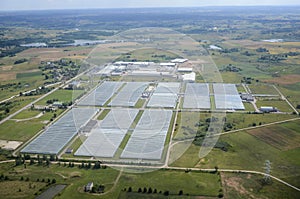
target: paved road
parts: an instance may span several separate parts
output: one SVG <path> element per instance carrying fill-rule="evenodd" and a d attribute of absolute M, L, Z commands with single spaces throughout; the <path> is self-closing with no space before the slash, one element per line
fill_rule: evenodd
<path fill-rule="evenodd" d="M 0 121 L 0 125 L 10 119 L 24 110 L 31 107 L 31 106 L 47 96 L 59 89 L 64 87 L 66 85 L 74 80 L 79 77 L 88 72 L 90 70 L 83 72 L 80 74 L 79 74 L 73 78 L 67 81 L 58 87 L 45 94 L 32 102 L 20 109 L 14 113 L 8 116 L 2 120 Z"/>
<path fill-rule="evenodd" d="M 1 124 L 5 122 L 21 112 L 26 109 L 31 108 L 29 107 L 33 106 L 31 105 L 36 103 L 45 97 L 49 95 L 59 89 L 61 87 L 58 87 L 54 89 L 42 96 L 30 103 L 17 111 L 3 119 L 3 120 L 0 121 L 0 125 Z"/>

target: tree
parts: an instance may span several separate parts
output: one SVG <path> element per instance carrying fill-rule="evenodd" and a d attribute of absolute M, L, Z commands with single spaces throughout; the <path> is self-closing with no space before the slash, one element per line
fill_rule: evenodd
<path fill-rule="evenodd" d="M 181 189 L 178 194 L 179 195 L 183 195 L 183 191 Z"/>
<path fill-rule="evenodd" d="M 129 187 L 128 190 L 128 192 L 132 192 L 132 187 Z"/>
<path fill-rule="evenodd" d="M 55 184 L 56 183 L 56 179 L 52 179 L 52 182 L 50 183 Z"/>
<path fill-rule="evenodd" d="M 100 162 L 101 161 L 97 161 L 96 163 L 95 161 L 94 168 L 95 169 L 99 169 L 101 167 Z"/>
<path fill-rule="evenodd" d="M 5 112 L 7 115 L 10 111 L 10 109 L 8 108 L 7 109 L 6 107 Z"/>
<path fill-rule="evenodd" d="M 215 173 L 219 172 L 218 171 L 218 166 L 213 167 L 215 168 Z"/>
<path fill-rule="evenodd" d="M 147 188 L 145 187 L 144 186 L 143 193 L 147 193 Z"/>
<path fill-rule="evenodd" d="M 138 190 L 138 193 L 141 193 L 142 191 L 142 189 L 140 187 Z"/>
<path fill-rule="evenodd" d="M 165 191 L 164 194 L 166 196 L 168 196 L 169 195 L 169 191 Z"/>
<path fill-rule="evenodd" d="M 50 155 L 50 161 L 54 161 L 55 160 L 55 156 L 54 155 Z"/>
<path fill-rule="evenodd" d="M 152 193 L 152 189 L 151 186 L 148 190 L 148 194 L 151 194 Z"/>
<path fill-rule="evenodd" d="M 155 190 L 152 192 L 156 194 L 157 193 L 157 189 L 153 189 Z"/>
<path fill-rule="evenodd" d="M 35 163 L 34 159 L 30 159 L 30 165 L 33 165 Z"/>

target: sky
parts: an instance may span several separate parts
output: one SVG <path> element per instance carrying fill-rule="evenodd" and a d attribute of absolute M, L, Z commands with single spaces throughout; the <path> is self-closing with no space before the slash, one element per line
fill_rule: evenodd
<path fill-rule="evenodd" d="M 75 9 L 98 8 L 128 8 L 151 7 L 190 7 L 213 6 L 245 6 L 252 5 L 256 6 L 263 5 L 300 5 L 300 0 L 0 0 L 0 10 L 37 10 L 60 9 Z"/>

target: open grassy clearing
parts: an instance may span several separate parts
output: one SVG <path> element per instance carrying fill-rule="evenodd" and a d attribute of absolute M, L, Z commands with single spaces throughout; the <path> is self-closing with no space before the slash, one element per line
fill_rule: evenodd
<path fill-rule="evenodd" d="M 60 166 L 56 165 L 52 165 L 49 167 L 45 166 L 29 165 L 24 170 L 24 166 L 20 166 L 16 167 L 12 166 L 2 174 L 9 176 L 8 177 L 13 180 L 19 180 L 23 175 L 24 179 L 29 178 L 28 182 L 35 183 L 38 178 L 40 182 L 44 180 L 46 183 L 48 179 L 55 179 L 57 184 L 65 184 L 69 185 L 64 190 L 59 198 L 70 198 L 70 196 L 74 196 L 71 198 L 83 198 L 100 197 L 95 195 L 89 194 L 84 192 L 84 186 L 89 182 L 93 182 L 99 185 L 101 184 L 105 186 L 105 191 L 109 190 L 113 183 L 119 173 L 119 171 L 110 168 L 104 169 L 95 170 L 91 169 L 78 169 L 77 166 L 71 168 L 67 166 L 63 166 L 63 162 Z M 35 198 L 28 194 L 26 198 Z M 14 163 L 10 164 L 13 165 Z M 65 164 L 68 165 L 68 163 Z"/>
<path fill-rule="evenodd" d="M 47 101 L 50 100 L 56 99 L 60 102 L 65 102 L 67 103 L 73 101 L 83 94 L 84 92 L 84 90 L 68 90 L 61 89 L 57 90 L 51 94 L 47 96 L 35 104 L 40 105 L 47 105 Z"/>
<path fill-rule="evenodd" d="M 98 116 L 97 120 L 103 120 L 107 115 L 110 111 L 110 109 L 103 109 L 99 116 Z"/>
<path fill-rule="evenodd" d="M 2 199 L 21 198 L 35 198 L 35 195 L 33 195 L 41 189 L 41 188 L 45 187 L 46 183 L 38 182 L 31 182 L 27 181 L 23 180 L 25 181 L 6 181 L 0 182 L 1 192 L 0 191 L 0 196 Z"/>
<path fill-rule="evenodd" d="M 281 112 L 293 112 L 293 110 L 285 100 L 258 100 L 256 103 L 257 107 L 259 108 L 263 106 L 268 106 L 275 107 Z"/>
<path fill-rule="evenodd" d="M 66 153 L 62 154 L 62 157 L 65 158 L 74 158 L 74 154 L 82 144 L 83 144 L 87 137 L 83 136 L 85 135 L 79 135 L 81 136 L 77 136 L 71 145 L 67 145 L 66 149 L 67 148 L 73 149 L 72 153 L 70 154 Z"/>
<path fill-rule="evenodd" d="M 288 75 L 285 75 L 278 77 L 266 80 L 263 80 L 266 82 L 278 84 L 285 85 L 294 84 L 300 82 L 300 75 L 296 74 L 292 74 Z"/>
<path fill-rule="evenodd" d="M 133 61 L 131 60 L 138 61 L 147 61 L 160 62 L 164 62 L 168 61 L 172 59 L 178 58 L 178 56 L 173 53 L 166 51 L 153 48 L 146 48 L 148 49 L 143 49 L 135 50 L 131 52 L 125 53 L 116 60 L 119 61 Z"/>
<path fill-rule="evenodd" d="M 280 86 L 279 89 L 286 97 L 289 101 L 290 102 L 291 102 L 294 107 L 297 107 L 297 105 L 300 105 L 300 96 L 299 87 L 299 83 L 296 84 Z"/>
<path fill-rule="evenodd" d="M 205 114 L 200 114 L 200 112 L 180 112 L 179 111 L 178 116 L 175 126 L 176 126 L 175 131 L 173 138 L 173 140 L 182 140 L 192 138 L 194 138 L 196 135 L 198 128 L 197 124 L 200 120 L 204 118 L 204 115 L 209 116 Z"/>
<path fill-rule="evenodd" d="M 285 123 L 279 124 L 280 126 L 288 128 L 294 131 L 299 133 L 300 131 L 300 120 L 298 120 L 294 121 Z"/>
<path fill-rule="evenodd" d="M 265 142 L 281 150 L 288 150 L 300 147 L 300 129 L 298 130 L 299 132 L 298 133 L 288 128 L 278 125 L 272 125 L 274 126 L 260 128 L 251 130 L 248 130 L 247 132 Z"/>
<path fill-rule="evenodd" d="M 252 84 L 248 85 L 248 86 L 254 95 L 255 94 L 262 94 L 275 95 L 279 95 L 279 94 L 272 85 L 264 84 Z"/>
<path fill-rule="evenodd" d="M 42 111 L 36 110 L 27 109 L 23 111 L 18 114 L 11 119 L 26 119 L 38 116 L 41 112 L 42 114 Z"/>
<path fill-rule="evenodd" d="M 127 187 L 131 186 L 134 192 L 138 192 L 138 188 L 142 188 L 146 187 L 147 189 L 152 188 L 152 190 L 157 189 L 157 192 L 162 192 L 169 191 L 170 195 L 178 195 L 179 191 L 182 190 L 184 194 L 188 194 L 191 196 L 217 196 L 220 188 L 219 176 L 216 174 L 196 172 L 192 172 L 186 173 L 182 171 L 164 170 L 160 170 L 149 173 L 135 174 L 126 174 L 121 176 L 119 184 L 126 188 Z M 158 196 L 163 194 L 157 194 Z"/>
<path fill-rule="evenodd" d="M 47 112 L 42 116 L 38 118 L 24 121 L 19 121 L 9 120 L 0 125 L 0 139 L 7 140 L 25 141 L 29 139 L 33 136 L 38 132 L 43 129 L 43 127 L 47 125 L 55 113 L 58 117 L 58 115 L 61 114 L 62 110 L 58 110 L 58 111 L 51 113 L 53 112 Z M 23 111 L 20 114 L 24 115 Z M 27 112 L 27 110 L 24 111 Z"/>
<path fill-rule="evenodd" d="M 241 83 L 242 77 L 242 75 L 238 73 L 232 72 L 223 72 L 221 73 L 222 77 L 224 83 Z"/>
<path fill-rule="evenodd" d="M 138 99 L 137 103 L 135 104 L 135 108 L 142 108 L 144 104 L 146 101 L 146 99 L 140 99 L 142 98 Z"/>
<path fill-rule="evenodd" d="M 280 150 L 272 146 L 245 132 L 239 132 L 232 134 L 224 135 L 219 138 L 219 141 L 226 142 L 232 146 L 227 152 L 218 149 L 214 149 L 205 157 L 201 159 L 198 156 L 200 147 L 193 145 L 185 152 L 183 156 L 173 163 L 172 166 L 188 167 L 211 168 L 217 167 L 225 169 L 233 169 L 252 170 L 264 172 L 263 166 L 266 160 L 270 161 L 272 165 L 271 175 L 281 178 L 294 185 L 299 187 L 300 183 L 299 179 L 300 158 L 299 154 L 300 152 L 300 148 L 296 148 L 291 150 L 285 151 Z"/>
<path fill-rule="evenodd" d="M 254 112 L 255 110 L 255 109 L 251 103 L 246 103 L 248 102 L 244 103 L 243 104 L 245 108 L 245 112 L 246 111 Z"/>
<path fill-rule="evenodd" d="M 224 193 L 225 198 L 238 198 L 242 199 L 257 198 L 279 198 L 294 199 L 299 196 L 299 192 L 293 189 L 274 180 L 269 184 L 264 185 L 262 182 L 263 176 L 259 175 L 231 173 L 223 173 L 222 171 L 221 176 L 222 180 Z"/>
<path fill-rule="evenodd" d="M 14 113 L 30 103 L 31 102 L 38 98 L 40 96 L 31 96 L 29 97 L 20 97 L 14 98 L 8 102 L 5 103 L 9 105 L 4 105 L 7 107 L 4 109 L 8 108 L 9 112 L 10 113 L 6 113 L 5 110 L 1 110 L 0 113 L 0 114 L 4 114 L 4 116 L 7 116 Z"/>
<path fill-rule="evenodd" d="M 227 113 L 226 116 L 226 122 L 234 124 L 234 128 L 232 129 L 239 129 L 248 127 L 261 124 L 266 124 L 274 122 L 281 121 L 297 117 L 297 116 L 289 114 L 253 114 L 235 113 Z"/>
<path fill-rule="evenodd" d="M 3 170 L 3 174 L 18 183 L 18 180 L 23 176 L 24 179 L 29 179 L 27 183 L 36 183 L 38 178 L 40 182 L 44 180 L 45 181 L 55 179 L 57 184 L 66 184 L 68 185 L 57 198 L 96 198 L 100 196 L 87 193 L 83 191 L 84 186 L 89 182 L 100 185 L 101 184 L 105 186 L 105 192 L 109 191 L 113 186 L 120 171 L 108 168 L 95 170 L 93 169 L 79 169 L 75 164 L 74 168 L 67 167 L 68 163 L 63 167 L 64 163 L 57 165 L 50 165 L 50 167 L 45 166 L 29 165 L 25 168 L 22 166 L 14 167 L 12 162 L 11 164 L 5 164 L 0 166 Z M 138 188 L 152 188 L 152 190 L 157 189 L 157 192 L 162 191 L 169 191 L 170 194 L 178 195 L 180 189 L 185 194 L 192 195 L 217 196 L 221 186 L 219 180 L 220 178 L 218 174 L 197 172 L 193 172 L 185 173 L 184 171 L 166 170 L 159 170 L 157 171 L 142 173 L 122 173 L 120 180 L 117 182 L 116 187 L 110 192 L 100 198 L 118 198 L 123 189 L 131 187 L 133 192 L 137 192 Z M 34 191 L 26 194 L 26 197 L 33 198 Z M 0 189 L 2 193 L 5 187 L 1 186 Z M 41 184 L 41 187 L 45 186 L 42 182 Z M 6 166 L 10 166 L 9 170 Z"/>

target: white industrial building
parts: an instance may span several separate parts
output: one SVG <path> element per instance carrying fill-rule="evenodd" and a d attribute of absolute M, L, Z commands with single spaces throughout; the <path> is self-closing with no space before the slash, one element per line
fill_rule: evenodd
<path fill-rule="evenodd" d="M 196 74 L 197 73 L 194 72 L 190 73 L 182 75 L 182 77 L 183 81 L 192 83 L 195 82 L 196 78 Z"/>

